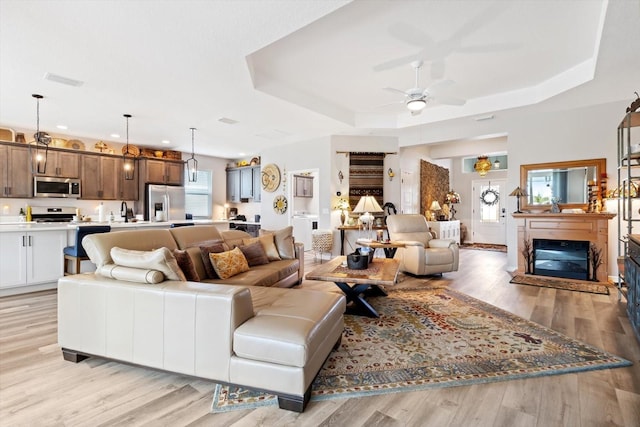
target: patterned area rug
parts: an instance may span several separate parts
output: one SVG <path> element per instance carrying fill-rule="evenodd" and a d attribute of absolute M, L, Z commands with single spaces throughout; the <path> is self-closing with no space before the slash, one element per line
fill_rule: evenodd
<path fill-rule="evenodd" d="M 312 401 L 411 391 L 430 388 L 456 386 L 632 365 L 628 361 L 585 344 L 473 298 L 446 288 L 429 288 L 419 290 L 391 291 L 388 297 L 373 297 L 368 299 L 381 315 L 379 319 L 345 315 L 345 328 L 340 348 L 332 352 L 313 384 Z M 214 394 L 212 412 L 221 412 L 278 404 L 275 396 L 242 388 L 217 385 Z"/>
<path fill-rule="evenodd" d="M 511 279 L 510 283 L 536 286 L 541 287 L 546 287 L 558 289 L 609 295 L 609 291 L 608 286 L 592 282 L 582 281 L 577 281 L 565 280 L 561 278 L 553 278 L 528 275 L 516 275 Z"/>

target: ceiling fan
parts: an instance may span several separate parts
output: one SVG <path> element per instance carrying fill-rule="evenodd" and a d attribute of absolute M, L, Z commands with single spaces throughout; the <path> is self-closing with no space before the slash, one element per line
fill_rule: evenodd
<path fill-rule="evenodd" d="M 467 100 L 436 94 L 439 90 L 455 83 L 451 80 L 443 80 L 436 82 L 423 90 L 419 85 L 419 73 L 423 65 L 423 61 L 415 61 L 410 64 L 415 71 L 415 87 L 403 91 L 399 89 L 388 87 L 382 89 L 396 93 L 402 93 L 405 97 L 405 101 L 399 101 L 396 103 L 404 103 L 407 109 L 414 115 L 418 115 L 426 106 L 428 102 L 435 101 L 441 104 L 454 105 L 464 105 Z"/>

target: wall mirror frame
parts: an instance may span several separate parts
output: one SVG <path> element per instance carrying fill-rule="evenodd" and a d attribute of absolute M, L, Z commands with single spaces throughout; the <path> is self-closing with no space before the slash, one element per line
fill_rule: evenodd
<path fill-rule="evenodd" d="M 573 188 L 569 188 L 566 194 L 582 194 L 583 198 L 577 197 L 574 199 L 570 197 L 565 200 L 560 200 L 559 205 L 561 209 L 573 209 L 578 208 L 586 211 L 588 207 L 588 193 L 587 182 L 593 180 L 598 184 L 603 173 L 606 173 L 606 158 L 595 159 L 529 164 L 520 165 L 520 188 L 526 189 L 528 196 L 521 198 L 521 209 L 528 211 L 545 211 L 550 209 L 551 205 L 550 201 L 542 201 L 534 202 L 533 200 L 536 194 L 531 194 L 531 177 L 535 176 L 539 177 L 548 171 L 550 179 L 554 173 L 563 171 L 584 169 L 584 178 L 580 180 L 580 183 L 574 183 Z"/>

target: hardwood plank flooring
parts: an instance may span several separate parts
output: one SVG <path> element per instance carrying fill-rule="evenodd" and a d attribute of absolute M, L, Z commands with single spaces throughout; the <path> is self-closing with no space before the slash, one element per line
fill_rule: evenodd
<path fill-rule="evenodd" d="M 618 302 L 616 291 L 608 296 L 510 284 L 505 253 L 462 249 L 459 271 L 429 278 L 430 283 L 447 286 L 635 362 L 632 367 L 467 386 L 310 403 L 303 415 L 271 407 L 217 414 L 209 414 L 214 384 L 209 381 L 96 358 L 76 364 L 64 361 L 57 343 L 57 307 L 55 290 L 0 298 L 0 426 L 264 426 L 492 426 L 615 426 L 640 427 L 640 347 L 627 320 L 625 302 Z M 332 283 L 306 282 L 302 286 L 338 291 Z M 317 264 L 312 253 L 307 253 L 305 271 L 309 271 Z"/>

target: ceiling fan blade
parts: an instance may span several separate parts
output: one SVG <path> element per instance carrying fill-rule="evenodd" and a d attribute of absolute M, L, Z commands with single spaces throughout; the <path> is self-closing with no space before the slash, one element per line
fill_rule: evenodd
<path fill-rule="evenodd" d="M 436 100 L 439 104 L 452 105 L 460 106 L 465 104 L 466 100 L 460 98 L 445 96 L 438 96 L 433 98 Z"/>
<path fill-rule="evenodd" d="M 384 90 L 396 93 L 400 93 L 404 95 L 404 96 L 408 96 L 407 92 L 399 89 L 388 87 L 384 87 L 383 90 Z"/>
<path fill-rule="evenodd" d="M 420 110 L 416 110 L 410 111 L 411 116 L 416 116 L 421 114 L 423 110 L 422 109 Z"/>
<path fill-rule="evenodd" d="M 433 80 L 437 80 L 442 79 L 445 73 L 445 65 L 444 60 L 437 60 L 432 62 L 431 63 L 431 77 Z"/>
<path fill-rule="evenodd" d="M 444 88 L 449 87 L 455 84 L 455 81 L 448 79 L 444 79 L 446 80 L 440 80 L 435 82 L 428 87 L 424 92 L 426 94 L 430 94 L 428 93 L 434 94 Z"/>
<path fill-rule="evenodd" d="M 408 56 L 397 58 L 374 66 L 373 69 L 375 72 L 383 71 L 399 67 L 410 63 L 418 59 L 416 55 L 408 55 Z"/>
<path fill-rule="evenodd" d="M 480 53 L 499 52 L 517 49 L 522 45 L 515 43 L 495 43 L 497 44 L 477 45 L 475 46 L 459 47 L 455 49 L 457 52 L 466 53 Z"/>
<path fill-rule="evenodd" d="M 405 43 L 421 47 L 424 51 L 436 43 L 434 41 L 429 35 L 412 25 L 407 23 L 398 22 L 393 24 L 388 27 L 388 31 L 390 35 Z"/>

